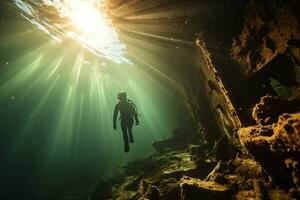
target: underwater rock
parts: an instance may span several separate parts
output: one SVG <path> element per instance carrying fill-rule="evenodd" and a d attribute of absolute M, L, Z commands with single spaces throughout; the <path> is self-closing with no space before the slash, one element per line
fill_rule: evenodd
<path fill-rule="evenodd" d="M 187 143 L 184 141 L 177 142 L 174 138 L 167 138 L 169 139 L 165 139 L 154 141 L 152 143 L 153 146 L 158 153 L 162 153 L 168 151 L 176 149 L 184 149 L 186 147 Z"/>
<path fill-rule="evenodd" d="M 153 147 L 155 148 L 157 152 L 161 153 L 173 150 L 182 150 L 188 147 L 189 144 L 194 143 L 197 141 L 197 136 L 194 130 L 186 128 L 181 128 L 173 130 L 172 135 L 170 138 L 154 141 L 152 143 Z"/>
<path fill-rule="evenodd" d="M 96 200 L 108 199 L 125 200 L 156 200 L 160 199 L 165 200 L 222 199 L 263 199 L 267 198 L 276 199 L 288 199 L 292 196 L 298 196 L 298 190 L 291 190 L 290 193 L 286 191 L 272 187 L 267 184 L 268 176 L 267 178 L 260 165 L 255 161 L 249 158 L 245 158 L 243 154 L 238 154 L 234 156 L 228 161 L 213 161 L 208 157 L 197 157 L 198 153 L 198 146 L 192 145 L 191 152 L 183 151 L 170 151 L 163 154 L 157 154 L 151 155 L 147 158 L 137 160 L 129 163 L 125 168 L 122 181 L 112 183 L 106 183 L 111 187 L 110 194 L 105 195 L 110 198 L 92 198 Z M 282 163 L 293 172 L 290 172 L 297 177 L 298 169 L 298 162 L 294 157 Z M 127 168 L 131 168 L 130 175 L 126 174 Z M 156 167 L 145 168 L 145 165 L 154 166 Z M 98 190 L 101 191 L 99 187 L 104 184 L 99 184 Z"/>
<path fill-rule="evenodd" d="M 271 148 L 273 152 L 277 151 L 283 153 L 287 153 L 298 158 L 299 160 L 300 152 L 300 111 L 299 113 L 291 114 L 284 114 L 280 116 L 277 125 L 273 126 L 274 132 L 274 139 L 271 143 Z"/>
<path fill-rule="evenodd" d="M 288 169 L 289 169 L 293 172 L 292 173 L 293 180 L 295 184 L 299 189 L 300 187 L 300 172 L 299 161 L 296 160 L 292 158 L 289 158 L 285 160 L 285 163 Z"/>
<path fill-rule="evenodd" d="M 180 200 L 180 183 L 177 179 L 171 178 L 167 179 L 165 179 L 161 180 L 161 183 L 159 184 L 159 188 L 160 194 L 161 199 L 170 200 Z"/>
<path fill-rule="evenodd" d="M 188 175 L 197 174 L 198 172 L 198 168 L 196 164 L 192 159 L 192 156 L 188 153 L 183 153 L 175 155 L 174 155 L 171 157 L 169 157 L 170 161 L 168 165 L 162 170 L 162 173 L 164 176 L 178 178 L 185 174 L 190 174 Z"/>
<path fill-rule="evenodd" d="M 269 63 L 276 57 L 281 54 L 286 54 L 295 58 L 299 57 L 299 52 L 294 50 L 292 54 L 288 50 L 292 48 L 299 48 L 300 33 L 299 16 L 298 17 L 299 9 L 299 2 L 296 0 L 285 1 L 269 0 L 264 1 L 252 0 L 249 2 L 244 28 L 239 36 L 234 40 L 231 51 L 234 59 L 241 65 L 242 70 L 248 77 L 261 69 Z M 288 41 L 295 41 L 294 43 Z"/>
<path fill-rule="evenodd" d="M 128 163 L 128 165 L 124 167 L 124 179 L 119 183 L 114 184 L 111 190 L 112 199 L 117 199 L 121 200 L 128 199 L 134 200 L 141 199 L 168 199 L 173 200 L 180 199 L 180 179 L 185 175 L 200 178 L 206 177 L 207 173 L 213 168 L 213 162 L 206 162 L 205 159 L 201 165 L 197 164 L 193 155 L 186 151 L 170 151 L 163 154 L 158 154 L 150 155 L 148 158 L 140 159 Z"/>
<path fill-rule="evenodd" d="M 137 199 L 140 195 L 139 191 L 140 181 L 136 186 L 136 188 L 133 188 L 132 186 L 136 179 L 136 177 L 130 176 L 128 177 L 126 177 L 120 184 L 116 184 L 112 187 L 111 192 L 111 197 L 110 199 L 118 200 L 129 199 L 127 200 L 132 199 L 132 200 Z M 100 200 L 100 198 L 98 199 Z"/>
<path fill-rule="evenodd" d="M 297 178 L 299 174 L 300 143 L 300 113 L 293 114 L 284 114 L 280 116 L 278 121 L 276 124 L 263 126 L 262 125 L 258 125 L 240 129 L 238 134 L 243 145 L 254 158 L 255 160 L 259 162 L 262 167 L 268 174 L 271 178 L 273 183 L 286 188 L 294 187 L 299 185 L 299 177 Z"/>
<path fill-rule="evenodd" d="M 124 171 L 127 176 L 137 175 L 138 174 L 143 177 L 143 176 L 147 176 L 152 174 L 153 172 L 158 173 L 159 171 L 160 176 L 177 178 L 182 176 L 184 174 L 190 174 L 188 175 L 196 174 L 200 174 L 196 162 L 191 154 L 187 152 L 181 151 L 171 151 L 164 154 L 155 154 L 146 158 L 137 160 L 130 162 L 124 167 Z M 201 166 L 209 166 L 209 164 Z"/>
<path fill-rule="evenodd" d="M 242 176 L 246 179 L 257 179 L 262 178 L 263 174 L 263 172 L 261 166 L 255 161 L 251 159 L 247 158 L 241 158 L 237 156 L 236 158 L 231 161 L 233 163 L 230 163 L 234 166 L 233 169 L 235 174 Z"/>
<path fill-rule="evenodd" d="M 162 166 L 166 164 L 167 164 L 168 160 L 163 157 L 164 156 L 151 155 L 145 158 L 141 158 L 128 162 L 126 166 L 122 167 L 124 168 L 124 173 L 128 176 L 133 176 L 141 173 L 147 173 L 158 169 Z"/>
<path fill-rule="evenodd" d="M 225 185 L 221 185 L 215 182 L 211 181 L 203 181 L 200 179 L 193 178 L 185 176 L 180 180 L 181 184 L 181 199 L 184 200 L 195 200 L 220 199 L 230 199 L 231 194 L 231 190 L 227 187 Z"/>
<path fill-rule="evenodd" d="M 253 109 L 252 116 L 258 124 L 265 125 L 274 123 L 278 121 L 278 117 L 284 113 L 294 113 L 298 111 L 300 111 L 300 101 L 298 100 L 290 100 L 280 99 L 279 97 L 269 96 L 264 96 L 263 98 L 262 96 L 260 103 L 256 104 L 254 108 Z"/>
<path fill-rule="evenodd" d="M 229 138 L 224 135 L 221 138 L 215 142 L 214 146 L 208 154 L 208 157 L 215 158 L 218 160 L 227 161 L 234 157 L 238 151 L 238 149 L 230 142 Z"/>
<path fill-rule="evenodd" d="M 139 188 L 140 198 L 138 199 L 151 200 L 158 200 L 159 198 L 159 191 L 158 187 L 154 186 L 150 183 L 144 180 L 142 180 L 140 184 L 140 190 Z"/>
<path fill-rule="evenodd" d="M 142 179 L 142 176 L 139 175 L 139 176 L 132 177 L 132 178 L 130 182 L 124 187 L 124 189 L 129 191 L 133 191 L 137 190 L 138 187 Z M 127 177 L 130 178 L 131 178 L 131 177 Z"/>

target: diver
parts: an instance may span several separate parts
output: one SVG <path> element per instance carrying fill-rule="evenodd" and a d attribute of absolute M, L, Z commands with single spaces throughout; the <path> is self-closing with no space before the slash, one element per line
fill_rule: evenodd
<path fill-rule="evenodd" d="M 126 92 L 122 92 L 117 95 L 117 97 L 119 101 L 116 105 L 114 109 L 113 120 L 113 127 L 115 131 L 117 129 L 117 125 L 116 123 L 119 110 L 120 112 L 121 128 L 123 133 L 124 145 L 124 150 L 125 152 L 129 152 L 129 142 L 132 143 L 134 142 L 133 134 L 132 133 L 132 129 L 134 121 L 135 119 L 135 124 L 139 126 L 138 113 L 137 108 L 135 104 L 131 100 L 127 99 L 127 95 Z"/>

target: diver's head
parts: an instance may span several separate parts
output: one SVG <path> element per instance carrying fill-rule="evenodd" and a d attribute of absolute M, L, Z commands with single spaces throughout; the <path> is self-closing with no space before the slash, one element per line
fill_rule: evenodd
<path fill-rule="evenodd" d="M 121 101 L 126 100 L 127 96 L 126 92 L 120 92 L 119 94 L 118 92 L 117 98 Z"/>

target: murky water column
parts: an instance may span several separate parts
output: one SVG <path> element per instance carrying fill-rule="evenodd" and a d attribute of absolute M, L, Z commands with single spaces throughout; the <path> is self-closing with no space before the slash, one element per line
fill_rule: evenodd
<path fill-rule="evenodd" d="M 14 0 L 13 4 L 4 2 L 1 6 L 2 11 L 1 32 L 0 105 L 1 119 L 1 179 L 5 184 L 5 191 L 8 196 L 15 194 L 16 198 L 29 199 L 40 197 L 55 198 L 55 196 L 79 185 L 89 184 L 92 180 L 96 180 L 102 175 L 118 171 L 122 165 L 131 160 L 153 152 L 151 142 L 168 136 L 174 128 L 179 127 L 175 112 L 175 94 L 165 82 L 161 82 L 161 78 L 149 73 L 126 55 L 127 47 L 120 39 L 118 31 L 111 25 L 105 14 L 100 12 L 102 7 L 94 1 L 30 1 Z M 140 119 L 140 125 L 133 128 L 135 142 L 131 147 L 129 155 L 123 152 L 123 141 L 119 124 L 117 132 L 112 129 L 112 116 L 114 106 L 117 102 L 116 96 L 119 91 L 126 91 L 130 99 L 134 101 L 139 109 Z"/>

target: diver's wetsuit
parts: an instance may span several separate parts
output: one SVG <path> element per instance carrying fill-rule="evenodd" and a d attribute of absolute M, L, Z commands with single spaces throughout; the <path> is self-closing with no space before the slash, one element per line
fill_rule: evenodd
<path fill-rule="evenodd" d="M 132 103 L 126 99 L 124 100 L 120 100 L 120 101 L 115 107 L 114 111 L 114 115 L 113 120 L 114 124 L 116 124 L 117 116 L 119 111 L 120 111 L 121 117 L 120 116 L 121 122 L 121 126 L 123 134 L 123 136 L 125 148 L 124 147 L 125 152 L 128 152 L 129 150 L 129 140 L 132 144 L 134 141 L 132 133 L 132 127 L 135 119 L 136 122 L 138 122 L 138 115 Z M 129 139 L 128 137 L 129 135 Z"/>

